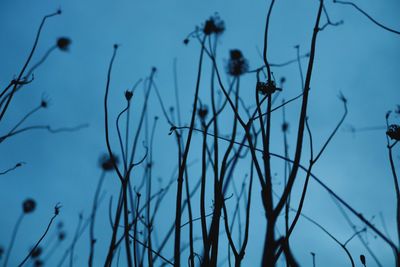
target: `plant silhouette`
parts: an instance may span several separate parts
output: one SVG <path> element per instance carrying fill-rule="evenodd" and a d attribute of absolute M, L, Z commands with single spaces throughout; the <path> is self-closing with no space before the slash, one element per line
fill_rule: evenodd
<path fill-rule="evenodd" d="M 65 13 L 60 8 L 46 16 L 40 3 L 37 10 L 25 8 L 14 17 L 11 10 L 19 4 L 0 4 L 0 12 L 8 23 L 0 29 L 9 40 L 3 43 L 0 55 L 7 61 L 18 61 L 22 68 L 12 64 L 1 67 L 0 102 L 0 180 L 3 199 L 0 238 L 0 264 L 4 266 L 192 266 L 294 266 L 400 266 L 400 188 L 398 178 L 400 128 L 399 124 L 398 77 L 392 74 L 398 69 L 398 28 L 389 26 L 396 21 L 396 4 L 378 7 L 371 3 L 319 0 L 303 4 L 271 0 L 264 3 L 179 3 L 107 3 L 101 0 L 88 9 L 85 3 L 74 1 L 65 4 Z M 41 12 L 32 26 L 22 14 L 36 15 Z M 23 26 L 30 33 L 18 33 Z"/>

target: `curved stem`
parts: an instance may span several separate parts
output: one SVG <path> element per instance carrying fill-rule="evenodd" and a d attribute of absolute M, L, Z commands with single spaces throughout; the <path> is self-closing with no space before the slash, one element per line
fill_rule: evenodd
<path fill-rule="evenodd" d="M 10 254 L 14 244 L 18 230 L 23 219 L 25 214 L 23 212 L 19 217 L 14 227 L 14 231 L 13 229 L 11 240 L 4 260 L 3 267 L 6 267 L 9 259 Z"/>

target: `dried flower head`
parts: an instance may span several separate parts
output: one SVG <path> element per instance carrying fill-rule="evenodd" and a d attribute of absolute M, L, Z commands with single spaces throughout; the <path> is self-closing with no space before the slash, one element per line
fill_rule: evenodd
<path fill-rule="evenodd" d="M 114 169 L 114 165 L 113 162 L 118 165 L 119 161 L 118 157 L 114 156 L 113 156 L 110 158 L 108 154 L 104 154 L 100 157 L 99 164 L 103 170 L 104 171 L 111 171 Z"/>
<path fill-rule="evenodd" d="M 282 89 L 277 87 L 275 82 L 271 80 L 271 81 L 264 82 L 258 81 L 256 85 L 256 91 L 264 95 L 270 95 L 276 92 L 277 91 L 282 91 Z"/>
<path fill-rule="evenodd" d="M 48 106 L 48 102 L 46 100 L 42 99 L 41 102 L 41 107 L 43 108 L 47 108 Z"/>
<path fill-rule="evenodd" d="M 386 133 L 388 137 L 389 136 L 392 140 L 400 141 L 400 126 L 398 125 L 393 124 L 391 125 L 390 125 Z"/>
<path fill-rule="evenodd" d="M 55 215 L 58 215 L 61 207 L 63 207 L 59 204 L 61 203 L 57 203 L 55 207 L 54 206 L 54 211 Z"/>
<path fill-rule="evenodd" d="M 63 241 L 65 239 L 66 235 L 67 234 L 63 231 L 60 231 L 58 234 L 58 239 L 59 241 Z"/>
<path fill-rule="evenodd" d="M 242 52 L 239 50 L 235 49 L 230 51 L 230 58 L 227 65 L 227 73 L 231 75 L 237 77 L 247 72 L 249 68 L 248 63 L 248 61 L 244 58 Z"/>
<path fill-rule="evenodd" d="M 36 267 L 40 267 L 44 266 L 44 262 L 42 260 L 38 259 L 36 259 L 34 263 L 34 266 Z"/>
<path fill-rule="evenodd" d="M 287 132 L 289 127 L 289 124 L 286 122 L 285 121 L 282 125 L 282 130 L 283 132 Z"/>
<path fill-rule="evenodd" d="M 347 98 L 342 94 L 344 93 L 340 92 L 339 96 L 338 96 L 341 101 L 344 101 L 342 102 L 346 104 L 347 102 Z"/>
<path fill-rule="evenodd" d="M 203 32 L 205 35 L 209 35 L 214 34 L 219 35 L 223 33 L 225 29 L 225 25 L 224 23 L 216 13 L 215 15 L 211 17 L 207 20 L 206 21 L 203 28 Z"/>
<path fill-rule="evenodd" d="M 49 97 L 46 93 L 43 93 L 42 95 L 40 104 L 41 108 L 45 108 L 49 107 L 51 103 L 51 99 Z"/>
<path fill-rule="evenodd" d="M 27 214 L 28 213 L 30 213 L 34 211 L 36 207 L 36 203 L 35 200 L 31 199 L 26 199 L 23 203 L 23 212 Z"/>
<path fill-rule="evenodd" d="M 126 90 L 125 93 L 125 97 L 127 101 L 130 101 L 133 95 L 133 92 L 128 90 Z"/>
<path fill-rule="evenodd" d="M 207 117 L 208 113 L 208 108 L 207 106 L 203 106 L 202 104 L 198 110 L 198 116 L 199 116 L 201 120 L 203 120 Z"/>
<path fill-rule="evenodd" d="M 62 51 L 69 51 L 69 47 L 71 43 L 71 39 L 67 37 L 61 37 L 57 39 L 57 47 Z"/>
<path fill-rule="evenodd" d="M 38 247 L 37 247 L 32 251 L 31 256 L 31 257 L 35 259 L 36 258 L 37 258 L 41 255 L 43 250 L 42 249 L 39 245 Z"/>

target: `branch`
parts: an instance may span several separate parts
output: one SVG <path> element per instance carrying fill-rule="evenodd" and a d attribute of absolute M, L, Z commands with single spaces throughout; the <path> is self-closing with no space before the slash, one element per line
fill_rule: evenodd
<path fill-rule="evenodd" d="M 73 127 L 63 127 L 54 129 L 49 125 L 38 125 L 25 127 L 8 134 L 0 137 L 0 143 L 4 141 L 6 139 L 12 136 L 31 130 L 37 130 L 39 129 L 46 130 L 51 133 L 54 134 L 62 132 L 74 132 L 87 127 L 90 125 L 88 124 L 83 124 Z"/>
<path fill-rule="evenodd" d="M 379 27 L 387 31 L 400 35 L 400 31 L 395 30 L 385 26 L 373 18 L 367 13 L 355 4 L 351 2 L 347 1 L 345 1 L 333 0 L 334 3 L 342 4 L 344 5 L 348 5 L 352 6 L 365 16 L 371 21 Z"/>
<path fill-rule="evenodd" d="M 26 163 L 24 162 L 19 162 L 14 166 L 12 167 L 7 169 L 4 171 L 0 172 L 0 175 L 4 175 L 7 174 L 7 173 L 12 171 L 20 167 Z"/>
<path fill-rule="evenodd" d="M 29 258 L 35 250 L 36 250 L 40 243 L 44 238 L 47 234 L 52 224 L 54 219 L 59 215 L 59 209 L 62 207 L 58 204 L 56 204 L 56 206 L 54 208 L 54 214 L 49 223 L 44 233 L 41 237 L 37 242 L 33 248 L 31 249 L 29 253 L 18 266 L 19 267 L 23 266 L 25 263 Z"/>

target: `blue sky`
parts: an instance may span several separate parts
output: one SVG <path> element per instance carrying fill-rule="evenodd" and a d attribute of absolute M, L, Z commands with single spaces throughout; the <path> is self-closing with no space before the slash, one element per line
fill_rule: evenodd
<path fill-rule="evenodd" d="M 173 61 L 177 61 L 178 79 L 184 122 L 189 123 L 197 69 L 199 45 L 194 39 L 186 47 L 182 42 L 187 35 L 217 11 L 227 28 L 218 45 L 218 66 L 223 69 L 231 49 L 240 49 L 249 62 L 251 69 L 263 64 L 258 52 L 263 46 L 264 22 L 269 1 L 192 1 L 180 1 L 86 0 L 52 1 L 0 0 L 0 85 L 2 89 L 16 75 L 26 59 L 42 16 L 61 8 L 64 14 L 47 20 L 33 63 L 62 35 L 71 38 L 72 44 L 69 52 L 54 51 L 44 65 L 35 72 L 35 80 L 16 96 L 0 127 L 1 133 L 6 132 L 20 118 L 40 102 L 44 93 L 50 100 L 50 107 L 35 114 L 25 125 L 48 124 L 56 128 L 88 123 L 89 127 L 73 133 L 50 134 L 44 131 L 34 131 L 11 138 L 0 144 L 0 171 L 20 161 L 27 162 L 24 166 L 0 178 L 0 245 L 4 246 L 8 244 L 13 226 L 21 211 L 21 204 L 27 196 L 36 199 L 38 206 L 34 213 L 24 218 L 10 260 L 11 266 L 18 263 L 45 228 L 57 201 L 63 205 L 59 219 L 64 222 L 68 235 L 66 243 L 51 259 L 49 266 L 56 264 L 65 248 L 70 242 L 80 214 L 89 215 L 95 188 L 101 173 L 97 163 L 100 155 L 105 151 L 103 100 L 107 67 L 114 43 L 120 44 L 112 75 L 110 104 L 113 119 L 125 105 L 123 92 L 141 78 L 148 76 L 152 67 L 157 67 L 156 82 L 166 106 L 174 105 Z M 384 114 L 400 103 L 399 85 L 400 79 L 400 39 L 398 35 L 382 30 L 352 8 L 327 1 L 326 6 L 332 21 L 344 20 L 344 24 L 338 27 L 329 27 L 320 33 L 318 38 L 308 114 L 317 150 L 324 142 L 340 118 L 343 108 L 337 97 L 341 91 L 348 100 L 349 113 L 345 123 L 314 168 L 314 173 L 378 227 L 383 229 L 379 214 L 383 215 L 391 238 L 396 241 L 395 195 L 386 146 L 385 130 L 349 133 L 346 126 L 350 124 L 356 127 L 385 126 Z M 271 19 L 268 58 L 273 63 L 281 63 L 296 57 L 295 45 L 299 45 L 301 53 L 309 52 L 310 40 L 319 1 L 291 1 L 283 0 L 276 3 Z M 301 219 L 291 239 L 294 255 L 303 266 L 311 266 L 311 250 L 317 254 L 317 266 L 345 266 L 349 264 L 341 248 L 313 225 Z M 303 212 L 325 227 L 340 240 L 345 240 L 352 235 L 352 231 L 326 192 L 315 183 L 311 182 Z M 173 138 L 168 135 L 169 127 L 162 115 L 156 96 L 151 94 L 149 118 L 160 116 L 154 143 L 154 180 L 161 176 L 163 185 L 167 183 L 176 164 L 176 150 Z M 259 195 L 259 185 L 255 179 L 249 244 L 243 266 L 257 266 L 260 262 L 265 222 Z M 102 263 L 108 242 L 110 230 L 107 215 L 108 198 L 118 194 L 119 183 L 116 176 L 107 174 L 104 190 L 105 197 L 99 210 L 96 229 L 99 241 L 96 247 L 95 263 Z M 399 13 L 400 3 L 394 0 L 370 0 L 356 2 L 377 20 L 390 27 L 400 29 Z M 286 77 L 287 81 L 279 100 L 296 96 L 301 90 L 297 64 L 272 69 L 276 78 Z M 165 200 L 156 221 L 160 237 L 173 221 L 175 185 Z M 384 266 L 394 266 L 392 254 L 389 248 L 370 231 L 364 236 Z M 282 113 L 278 112 L 274 115 L 271 151 L 283 154 L 283 143 L 280 128 Z M 287 106 L 287 114 L 290 125 L 290 149 L 293 154 L 299 101 Z M 79 240 L 76 251 L 76 266 L 86 265 L 88 255 L 88 233 Z M 243 99 L 253 104 L 255 75 L 248 75 L 243 78 L 241 91 Z M 368 266 L 377 266 L 357 238 L 348 245 L 359 267 L 358 254 L 366 254 Z M 133 125 L 140 114 L 144 90 L 140 88 L 134 96 L 132 109 Z M 208 101 L 210 64 L 207 60 L 200 92 L 201 100 Z M 273 160 L 273 171 L 277 173 L 274 187 L 279 192 L 281 188 L 283 161 Z M 195 135 L 189 161 L 200 160 L 200 135 Z M 234 177 L 240 182 L 248 170 L 245 163 L 238 168 Z M 296 183 L 293 200 L 298 200 L 301 183 Z M 199 169 L 199 163 L 195 163 L 191 171 L 195 180 Z M 172 256 L 172 242 L 164 254 Z M 309 153 L 305 151 L 302 163 L 307 164 Z M 364 227 L 356 218 L 350 217 L 359 228 Z M 395 161 L 399 162 L 399 150 L 395 147 Z M 392 115 L 392 123 L 399 123 L 399 117 Z M 117 148 L 116 135 L 113 129 L 113 145 Z M 135 178 L 141 177 L 142 169 L 138 168 Z M 302 68 L 306 70 L 307 60 L 302 60 Z M 221 262 L 226 256 L 223 248 L 220 258 Z M 299 181 L 303 181 L 304 173 L 300 173 Z M 230 125 L 228 115 L 225 124 Z"/>

